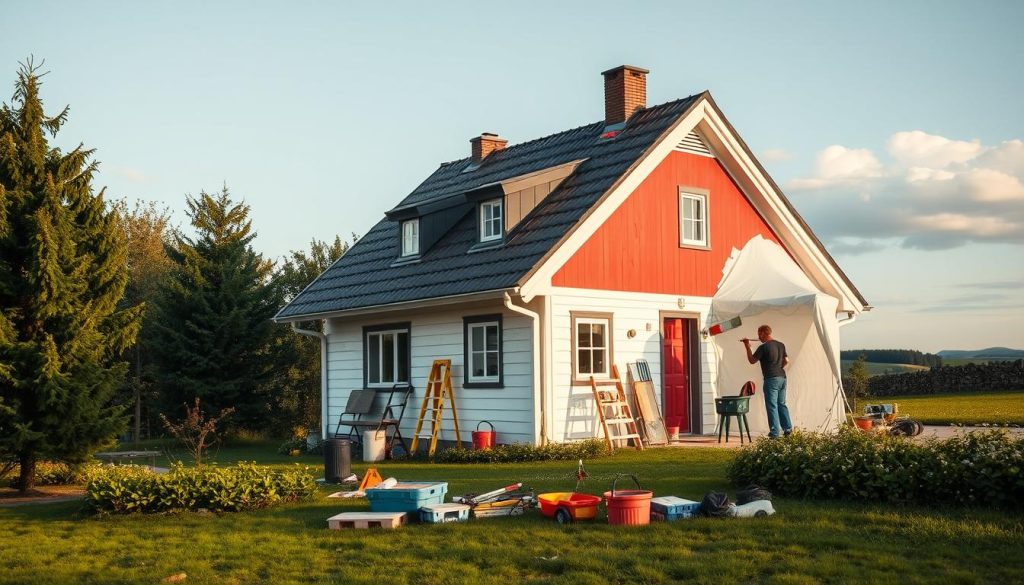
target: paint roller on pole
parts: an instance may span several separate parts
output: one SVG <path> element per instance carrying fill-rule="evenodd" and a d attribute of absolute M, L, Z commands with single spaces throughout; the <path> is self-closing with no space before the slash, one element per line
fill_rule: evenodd
<path fill-rule="evenodd" d="M 707 329 L 706 333 L 712 336 L 715 336 L 727 331 L 740 327 L 742 324 L 741 318 L 737 316 L 729 320 L 718 323 L 711 326 Z"/>

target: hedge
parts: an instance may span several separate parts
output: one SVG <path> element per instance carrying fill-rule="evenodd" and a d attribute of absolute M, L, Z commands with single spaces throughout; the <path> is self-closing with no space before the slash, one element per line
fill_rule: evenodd
<path fill-rule="evenodd" d="M 1003 430 L 967 433 L 945 440 L 912 441 L 905 438 L 870 434 L 844 427 L 838 434 L 797 433 L 781 440 L 761 440 L 740 452 L 727 469 L 729 477 L 735 486 L 760 485 L 781 496 L 808 498 L 824 498 L 913 503 L 935 505 L 958 504 L 1009 507 L 1024 507 L 1024 437 L 1012 435 Z"/>
<path fill-rule="evenodd" d="M 497 445 L 487 450 L 470 450 L 459 447 L 444 450 L 437 455 L 436 461 L 440 463 L 502 463 L 565 460 L 589 459 L 608 454 L 604 440 L 596 439 L 589 439 L 578 442 L 560 444 L 552 443 L 542 446 L 535 446 L 528 444 Z"/>
<path fill-rule="evenodd" d="M 927 395 L 946 392 L 970 392 L 1011 391 L 1024 390 L 1024 359 L 1014 361 L 992 362 L 985 364 L 971 364 L 937 367 L 922 371 L 872 376 L 868 381 L 868 394 L 873 397 L 916 395 Z"/>
<path fill-rule="evenodd" d="M 160 474 L 140 466 L 103 466 L 91 472 L 86 485 L 86 502 L 94 511 L 114 513 L 153 513 L 190 510 L 227 511 L 238 511 L 264 508 L 275 504 L 309 498 L 317 492 L 314 477 L 304 468 L 278 471 L 251 463 L 240 463 L 232 467 L 218 467 L 214 465 L 198 467 L 185 467 L 180 464 L 174 465 L 168 473 Z"/>

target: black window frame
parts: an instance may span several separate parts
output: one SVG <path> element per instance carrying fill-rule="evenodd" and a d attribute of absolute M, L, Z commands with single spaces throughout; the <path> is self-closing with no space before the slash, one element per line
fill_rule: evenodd
<path fill-rule="evenodd" d="M 404 322 L 392 323 L 368 326 L 364 326 L 362 332 L 363 364 L 363 388 L 384 388 L 394 384 L 411 383 L 412 378 L 411 365 L 412 342 L 411 327 L 411 322 L 408 321 Z M 368 379 L 369 369 L 369 348 L 368 337 L 372 333 L 392 330 L 405 330 L 409 338 L 408 345 L 408 352 L 405 365 L 410 379 L 404 382 L 397 380 L 393 382 L 376 382 L 372 387 Z"/>
<path fill-rule="evenodd" d="M 464 360 L 463 388 L 484 388 L 499 389 L 504 388 L 504 349 L 503 314 L 494 314 L 467 316 L 463 316 Z M 498 328 L 498 381 L 471 382 L 469 374 L 471 363 L 471 347 L 470 326 L 476 324 L 497 322 Z"/>

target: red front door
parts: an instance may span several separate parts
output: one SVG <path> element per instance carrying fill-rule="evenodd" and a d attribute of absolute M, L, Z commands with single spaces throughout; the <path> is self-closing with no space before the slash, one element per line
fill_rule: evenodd
<path fill-rule="evenodd" d="M 688 347 L 688 328 L 686 319 L 670 317 L 663 320 L 663 383 L 666 426 L 678 424 L 681 432 L 690 432 L 689 410 L 690 394 L 689 369 L 687 362 Z"/>

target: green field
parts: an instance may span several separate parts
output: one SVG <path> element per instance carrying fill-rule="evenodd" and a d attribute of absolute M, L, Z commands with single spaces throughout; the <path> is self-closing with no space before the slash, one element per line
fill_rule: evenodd
<path fill-rule="evenodd" d="M 537 583 L 596 584 L 617 583 L 911 583 L 1012 583 L 1024 578 L 1024 533 L 1018 516 L 984 509 L 951 509 L 775 499 L 777 515 L 764 519 L 696 519 L 638 527 L 608 526 L 601 511 L 598 522 L 562 527 L 533 510 L 523 517 L 478 520 L 463 524 L 413 525 L 394 531 L 327 531 L 324 519 L 341 511 L 366 509 L 366 502 L 322 499 L 250 513 L 107 517 L 88 516 L 74 503 L 0 509 L 0 583 L 156 584 L 172 574 L 187 573 L 184 583 L 275 584 L 343 583 L 400 585 L 410 583 Z M 591 476 L 581 491 L 602 494 L 618 473 L 630 472 L 657 495 L 674 495 L 699 500 L 708 490 L 734 490 L 726 483 L 725 469 L 734 452 L 700 447 L 625 451 L 587 463 Z M 575 484 L 574 462 L 455 466 L 389 462 L 378 466 L 384 476 L 449 481 L 449 495 L 486 491 L 518 480 L 539 491 L 570 491 Z M 217 460 L 258 459 L 279 466 L 295 461 L 318 466 L 319 458 L 286 459 L 273 454 L 273 443 L 221 450 Z"/>
<path fill-rule="evenodd" d="M 893 374 L 918 371 L 930 369 L 926 366 L 922 366 L 906 364 L 878 363 L 876 362 L 865 362 L 870 376 L 874 376 L 884 374 Z M 857 360 L 842 360 L 841 365 L 843 373 L 848 375 L 850 366 Z"/>
<path fill-rule="evenodd" d="M 939 394 L 927 396 L 900 396 L 858 399 L 858 405 L 873 403 L 897 403 L 900 414 L 905 414 L 925 424 L 958 424 L 965 425 L 992 424 L 1024 426 L 1024 391 L 959 394 Z"/>

